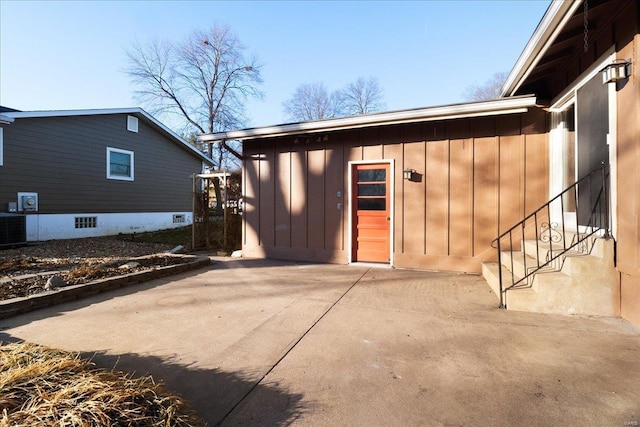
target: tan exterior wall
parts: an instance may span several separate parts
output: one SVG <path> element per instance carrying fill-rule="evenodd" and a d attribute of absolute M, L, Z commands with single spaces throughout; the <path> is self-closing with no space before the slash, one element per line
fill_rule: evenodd
<path fill-rule="evenodd" d="M 640 61 L 638 50 L 640 46 L 640 39 L 638 35 L 637 10 L 635 14 L 625 15 L 619 26 L 622 31 L 617 57 L 621 59 L 632 59 L 632 75 L 626 82 L 618 84 L 617 91 L 617 229 L 616 237 L 617 243 L 617 267 L 621 274 L 621 315 L 640 327 L 640 192 L 640 172 L 638 166 L 640 162 L 640 84 L 638 80 Z"/>
<path fill-rule="evenodd" d="M 244 165 L 245 203 L 243 250 L 245 256 L 339 263 L 348 263 L 349 237 L 348 161 L 392 160 L 395 168 L 392 184 L 395 190 L 392 251 L 395 267 L 470 272 L 479 273 L 481 260 L 495 259 L 496 253 L 490 243 L 503 231 L 548 200 L 548 152 L 547 113 L 536 109 L 526 114 L 392 126 L 335 132 L 308 136 L 273 138 L 244 142 Z M 420 178 L 418 182 L 403 180 L 402 171 L 406 168 L 415 169 Z"/>
<path fill-rule="evenodd" d="M 640 326 L 640 194 L 638 190 L 640 186 L 640 122 L 640 85 L 638 79 L 640 66 L 638 26 L 639 15 L 638 2 L 616 2 L 611 6 L 614 10 L 610 18 L 597 27 L 590 37 L 589 51 L 578 56 L 566 70 L 564 78 L 553 78 L 547 86 L 553 88 L 550 94 L 551 98 L 558 93 L 614 45 L 617 59 L 632 60 L 632 76 L 625 81 L 617 83 L 616 91 L 617 109 L 616 173 L 615 180 L 617 191 L 616 217 L 617 229 L 615 234 L 616 244 L 616 266 L 620 279 L 620 308 L 621 316 Z"/>

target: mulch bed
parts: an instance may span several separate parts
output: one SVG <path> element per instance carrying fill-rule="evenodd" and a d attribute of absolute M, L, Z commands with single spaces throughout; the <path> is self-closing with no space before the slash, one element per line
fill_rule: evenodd
<path fill-rule="evenodd" d="M 51 241 L 21 248 L 0 250 L 0 300 L 4 300 L 32 295 L 56 288 L 87 283 L 95 280 L 125 275 L 131 273 L 150 270 L 171 265 L 183 264 L 190 259 L 163 253 L 173 248 L 169 245 L 126 241 L 108 237 Z"/>
<path fill-rule="evenodd" d="M 32 262 L 24 269 L 9 267 L 5 273 L 9 276 L 0 280 L 0 300 L 4 300 L 32 295 L 46 291 L 71 285 L 82 284 L 104 278 L 115 277 L 134 272 L 145 271 L 165 266 L 181 264 L 189 261 L 183 257 L 165 256 L 159 255 L 148 258 L 127 259 L 98 264 L 92 263 L 83 263 L 73 266 L 68 270 L 61 270 L 59 264 L 53 271 L 50 265 L 36 261 Z M 46 285 L 53 278 L 54 287 Z M 41 271 L 45 269 L 48 273 L 34 273 L 34 271 Z M 0 272 L 4 265 L 0 264 Z"/>

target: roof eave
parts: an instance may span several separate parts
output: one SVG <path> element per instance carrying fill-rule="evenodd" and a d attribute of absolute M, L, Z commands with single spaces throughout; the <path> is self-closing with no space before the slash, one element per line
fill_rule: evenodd
<path fill-rule="evenodd" d="M 544 15 L 524 49 L 502 87 L 500 94 L 501 98 L 514 95 L 537 64 L 582 2 L 578 1 L 553 0 Z"/>
<path fill-rule="evenodd" d="M 0 124 L 9 124 L 13 123 L 15 119 L 6 115 L 2 114 L 0 114 Z"/>
<path fill-rule="evenodd" d="M 389 112 L 324 120 L 320 120 L 247 129 L 216 133 L 199 135 L 198 142 L 211 142 L 223 140 L 248 140 L 260 138 L 334 131 L 339 130 L 427 121 L 446 120 L 469 117 L 475 117 L 521 113 L 536 105 L 536 96 L 523 96 L 473 103 L 457 104 L 445 106 Z"/>

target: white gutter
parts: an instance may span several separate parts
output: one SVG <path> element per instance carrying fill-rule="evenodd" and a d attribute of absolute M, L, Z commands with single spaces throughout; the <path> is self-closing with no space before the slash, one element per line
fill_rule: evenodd
<path fill-rule="evenodd" d="M 14 118 L 37 118 L 58 117 L 73 116 L 96 115 L 123 114 L 130 114 L 139 113 L 144 115 L 150 117 L 145 111 L 140 108 L 111 108 L 107 109 L 94 109 L 72 110 L 50 110 L 5 112 L 4 114 Z"/>
<path fill-rule="evenodd" d="M 535 96 L 516 97 L 480 102 L 389 112 L 323 120 L 310 121 L 295 123 L 200 135 L 196 138 L 201 142 L 209 142 L 225 140 L 247 140 L 259 138 L 333 131 L 339 130 L 406 123 L 443 120 L 471 117 L 478 117 L 522 113 L 527 112 L 528 108 L 537 105 Z"/>
<path fill-rule="evenodd" d="M 503 85 L 500 93 L 500 97 L 513 96 L 543 56 L 565 26 L 583 2 L 580 0 L 553 0 L 539 24 Z"/>
<path fill-rule="evenodd" d="M 0 124 L 11 124 L 14 120 L 13 118 L 2 114 L 0 114 Z"/>

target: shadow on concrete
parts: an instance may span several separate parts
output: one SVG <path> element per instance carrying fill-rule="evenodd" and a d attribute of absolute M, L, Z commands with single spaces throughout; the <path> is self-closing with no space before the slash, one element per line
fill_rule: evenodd
<path fill-rule="evenodd" d="M 281 260 L 270 258 L 261 259 L 259 258 L 229 258 L 222 260 L 214 260 L 211 267 L 212 270 L 224 268 L 229 269 L 242 268 L 240 269 L 283 267 L 298 267 L 317 266 L 328 265 L 327 263 L 323 263 L 303 261 Z M 336 266 L 341 264 L 332 264 Z"/>
<path fill-rule="evenodd" d="M 218 369 L 205 369 L 176 362 L 168 358 L 130 353 L 115 355 L 101 351 L 80 353 L 83 358 L 92 360 L 97 367 L 131 374 L 135 377 L 151 375 L 156 382 L 161 382 L 170 393 L 181 396 L 189 405 L 205 422 L 207 426 L 216 426 L 224 424 L 225 419 L 249 392 L 256 393 L 265 404 L 253 409 L 250 420 L 243 420 L 242 425 L 259 425 L 282 426 L 289 425 L 306 413 L 308 408 L 303 401 L 303 394 L 287 392 L 276 383 L 264 384 L 259 382 L 262 378 L 259 374 L 228 372 Z M 0 342 L 6 343 L 23 341 L 0 331 Z M 274 402 L 281 403 L 274 407 Z"/>
<path fill-rule="evenodd" d="M 0 331 L 37 321 L 61 315 L 65 312 L 72 311 L 83 308 L 119 297 L 133 294 L 171 283 L 171 282 L 198 275 L 205 273 L 214 268 L 213 264 L 206 267 L 148 281 L 124 286 L 120 288 L 106 291 L 99 293 L 88 294 L 84 297 L 80 296 L 75 300 L 62 302 L 51 306 L 38 309 L 11 317 L 0 319 Z M 86 288 L 90 292 L 91 288 Z"/>

